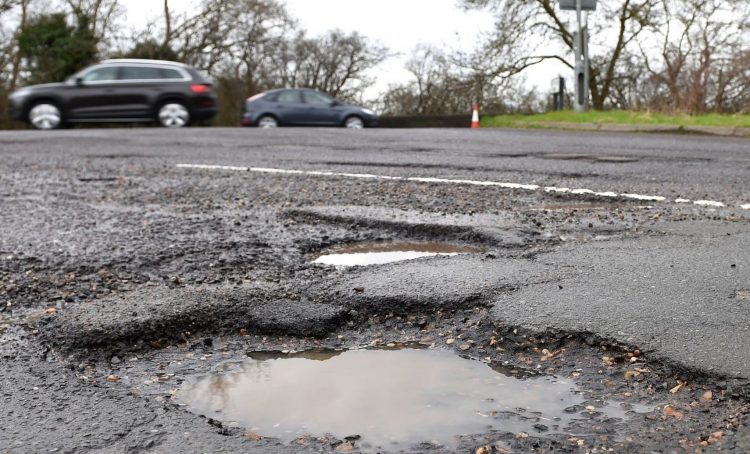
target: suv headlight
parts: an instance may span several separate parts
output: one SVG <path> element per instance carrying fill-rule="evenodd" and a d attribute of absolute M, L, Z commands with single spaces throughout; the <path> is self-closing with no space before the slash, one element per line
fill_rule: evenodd
<path fill-rule="evenodd" d="M 373 111 L 369 109 L 363 108 L 362 111 L 366 114 L 374 116 L 378 115 Z"/>

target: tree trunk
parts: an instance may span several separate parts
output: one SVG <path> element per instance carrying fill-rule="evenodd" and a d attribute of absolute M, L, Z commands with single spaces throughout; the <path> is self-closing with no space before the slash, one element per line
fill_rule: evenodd
<path fill-rule="evenodd" d="M 11 80 L 10 81 L 10 90 L 12 91 L 16 89 L 17 84 L 20 71 L 21 61 L 21 56 L 19 51 L 17 51 L 13 59 Z M 21 18 L 19 26 L 19 31 L 25 27 L 27 22 L 27 17 L 28 5 L 31 0 L 22 0 L 20 4 L 21 8 Z"/>

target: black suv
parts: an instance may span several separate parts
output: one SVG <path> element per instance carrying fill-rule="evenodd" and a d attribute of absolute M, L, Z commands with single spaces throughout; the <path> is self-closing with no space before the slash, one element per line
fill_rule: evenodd
<path fill-rule="evenodd" d="M 195 69 L 181 63 L 153 60 L 113 59 L 89 67 L 72 76 L 66 82 L 31 86 L 15 90 L 9 97 L 10 114 L 15 119 L 28 122 L 36 129 L 53 129 L 77 122 L 131 122 L 156 121 L 166 127 L 186 127 L 191 121 L 210 119 L 217 113 L 217 103 L 212 84 Z"/>

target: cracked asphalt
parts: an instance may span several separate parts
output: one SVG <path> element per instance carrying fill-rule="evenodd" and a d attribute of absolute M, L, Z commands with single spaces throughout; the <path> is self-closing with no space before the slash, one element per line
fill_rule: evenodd
<path fill-rule="evenodd" d="M 496 130 L 185 129 L 176 131 L 147 128 L 0 132 L 0 407 L 0 452 L 347 452 L 344 434 L 315 434 L 288 444 L 247 434 L 247 429 L 192 413 L 172 397 L 185 377 L 208 373 L 225 361 L 242 359 L 248 353 L 411 345 L 447 349 L 469 358 L 570 378 L 587 391 L 591 404 L 621 400 L 655 409 L 620 421 L 601 420 L 589 409 L 586 426 L 571 428 L 567 435 L 488 433 L 460 435 L 458 452 L 630 452 L 749 451 L 748 414 L 750 410 L 750 208 L 750 143 L 746 139 L 675 135 Z M 338 245 L 388 241 L 443 242 L 476 248 L 481 253 L 421 259 L 369 267 L 340 268 L 310 264 L 314 255 Z M 665 197 L 665 201 L 543 190 L 552 187 Z M 541 186 L 536 191 L 447 181 L 464 180 Z M 415 452 L 451 452 L 425 443 L 414 446 Z M 675 199 L 719 201 L 725 206 L 700 206 Z M 255 172 L 243 167 L 319 173 Z M 183 168 L 177 164 L 228 166 L 233 168 Z"/>

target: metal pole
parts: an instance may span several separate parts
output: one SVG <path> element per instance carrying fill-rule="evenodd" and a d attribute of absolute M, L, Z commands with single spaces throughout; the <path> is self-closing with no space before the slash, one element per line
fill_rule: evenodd
<path fill-rule="evenodd" d="M 559 110 L 565 110 L 565 101 L 566 93 L 565 80 L 562 76 L 558 76 L 558 80 L 559 88 L 558 86 L 559 100 Z"/>
<path fill-rule="evenodd" d="M 586 110 L 586 91 L 585 93 L 586 77 L 585 70 L 583 62 L 584 58 L 584 40 L 581 16 L 581 0 L 576 0 L 577 33 L 575 35 L 575 64 L 574 68 L 575 74 L 575 98 L 574 107 L 576 112 L 582 112 Z"/>
<path fill-rule="evenodd" d="M 589 41 L 588 18 L 589 14 L 587 10 L 584 14 L 584 23 L 582 36 L 583 50 L 584 85 L 584 110 L 589 110 L 590 79 L 589 68 Z"/>

